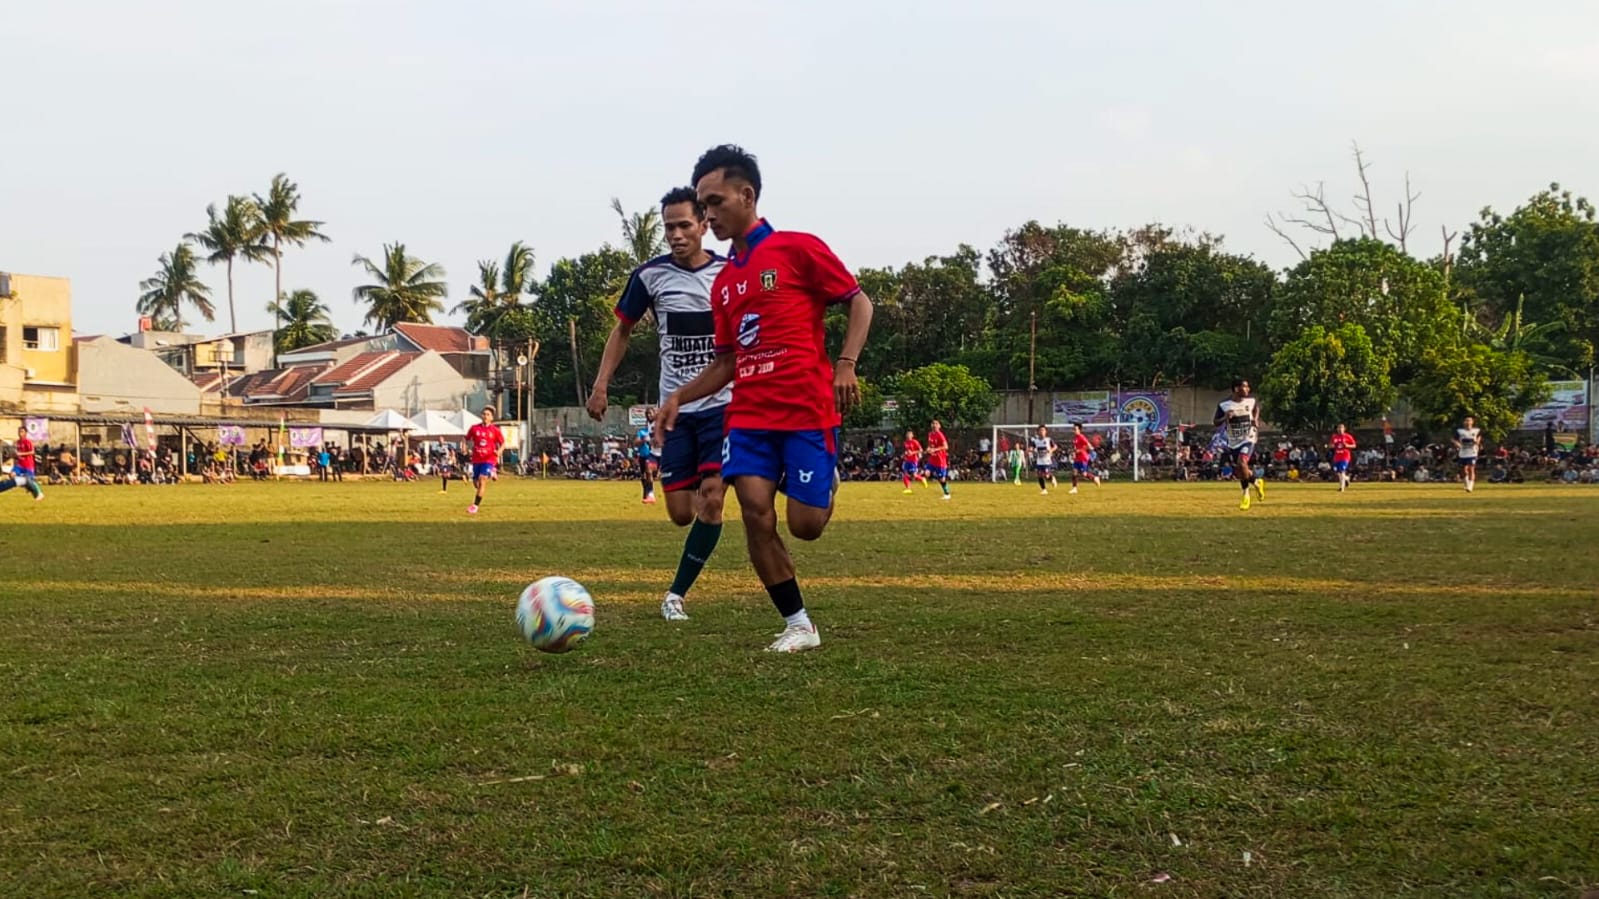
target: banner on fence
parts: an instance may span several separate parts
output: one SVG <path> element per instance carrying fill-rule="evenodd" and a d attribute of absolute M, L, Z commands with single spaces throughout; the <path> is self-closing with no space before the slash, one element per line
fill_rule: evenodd
<path fill-rule="evenodd" d="M 1583 380 L 1552 382 L 1548 383 L 1553 393 L 1548 401 L 1524 413 L 1520 427 L 1525 430 L 1545 430 L 1551 423 L 1557 433 L 1576 432 L 1586 433 L 1590 412 L 1587 402 L 1587 389 Z"/>
<path fill-rule="evenodd" d="M 323 429 L 319 427 L 291 427 L 289 430 L 290 446 L 294 448 L 310 448 L 319 447 L 323 441 Z"/>
<path fill-rule="evenodd" d="M 48 418 L 31 417 L 24 420 L 24 425 L 28 439 L 36 444 L 49 442 L 49 422 Z"/>
<path fill-rule="evenodd" d="M 1112 423 L 1118 420 L 1138 423 L 1144 433 L 1155 433 L 1164 430 L 1170 421 L 1170 392 L 1163 390 L 1129 390 L 1120 392 L 1104 391 L 1089 391 L 1055 394 L 1052 403 L 1052 423 L 1062 425 L 1071 423 L 1100 424 Z"/>
<path fill-rule="evenodd" d="M 245 430 L 243 426 L 233 425 L 223 425 L 218 428 L 219 446 L 244 446 L 246 442 Z"/>
<path fill-rule="evenodd" d="M 642 428 L 648 424 L 648 412 L 654 407 L 641 405 L 630 406 L 628 412 L 629 427 Z"/>

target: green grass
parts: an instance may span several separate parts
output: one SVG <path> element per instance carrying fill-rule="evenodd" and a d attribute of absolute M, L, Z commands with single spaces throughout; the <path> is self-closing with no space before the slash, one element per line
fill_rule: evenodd
<path fill-rule="evenodd" d="M 780 624 L 745 562 L 741 528 L 731 525 L 680 627 L 656 618 L 683 537 L 628 484 L 499 483 L 477 520 L 465 517 L 466 490 L 379 483 L 52 489 L 42 504 L 0 496 L 0 895 L 595 896 L 1574 896 L 1599 874 L 1599 493 L 1578 489 L 1361 485 L 1344 497 L 1326 487 L 1281 485 L 1247 514 L 1228 485 L 1112 485 L 1042 498 L 1030 487 L 958 485 L 953 504 L 891 485 L 848 485 L 825 538 L 793 547 L 824 644 L 818 652 L 775 658 L 760 651 Z M 568 656 L 541 656 L 514 637 L 511 606 L 524 583 L 551 572 L 582 579 L 599 605 L 595 637 Z"/>

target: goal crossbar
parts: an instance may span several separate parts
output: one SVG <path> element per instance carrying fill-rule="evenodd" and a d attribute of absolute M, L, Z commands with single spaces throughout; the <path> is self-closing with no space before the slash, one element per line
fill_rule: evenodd
<path fill-rule="evenodd" d="M 1005 424 L 992 426 L 991 443 L 991 482 L 1004 480 L 1005 461 L 1001 457 L 1000 444 L 1002 435 L 1018 439 L 1023 443 L 1024 467 L 1031 467 L 1030 456 L 1025 440 L 1036 434 L 1039 424 Z M 1119 420 L 1114 422 L 1084 423 L 1081 426 L 1085 432 L 1102 431 L 1114 435 L 1122 431 L 1130 433 L 1132 473 L 1134 482 L 1141 480 L 1140 445 L 1141 423 L 1129 420 Z M 1071 449 L 1069 441 L 1063 443 L 1057 434 L 1061 432 L 1070 433 L 1072 424 L 1046 424 L 1056 442 L 1067 453 L 1068 465 Z"/>

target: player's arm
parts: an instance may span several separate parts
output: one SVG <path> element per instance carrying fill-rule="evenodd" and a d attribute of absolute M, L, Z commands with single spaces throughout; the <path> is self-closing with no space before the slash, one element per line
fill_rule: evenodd
<path fill-rule="evenodd" d="M 636 321 L 619 316 L 608 336 L 586 407 L 591 417 L 598 421 L 603 419 L 608 403 L 608 385 L 625 356 Z"/>
<path fill-rule="evenodd" d="M 868 295 L 858 290 L 848 301 L 848 324 L 839 356 L 835 364 L 835 399 L 840 412 L 848 411 L 860 402 L 861 395 L 856 371 L 858 359 L 867 339 L 873 314 L 873 307 Z"/>
<path fill-rule="evenodd" d="M 718 348 L 716 358 L 694 378 L 667 397 L 657 411 L 657 426 L 654 430 L 652 442 L 657 449 L 664 447 L 665 434 L 674 429 L 679 408 L 683 404 L 715 394 L 733 382 L 736 369 L 736 356 L 730 348 Z"/>
<path fill-rule="evenodd" d="M 1220 426 L 1226 421 L 1226 414 L 1222 406 L 1218 403 L 1213 419 L 1213 426 Z"/>

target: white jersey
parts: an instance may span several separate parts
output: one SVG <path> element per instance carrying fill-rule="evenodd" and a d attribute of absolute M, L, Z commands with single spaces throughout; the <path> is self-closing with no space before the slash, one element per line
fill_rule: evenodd
<path fill-rule="evenodd" d="M 660 396 L 664 399 L 696 376 L 715 359 L 714 328 L 710 302 L 710 288 L 727 260 L 712 253 L 709 261 L 699 268 L 690 270 L 678 266 L 669 255 L 660 256 L 642 265 L 633 272 L 615 310 L 617 315 L 631 322 L 639 321 L 649 310 L 655 313 L 660 342 Z M 723 406 L 730 402 L 732 389 L 730 384 L 714 395 L 682 405 L 681 412 L 691 412 Z"/>
<path fill-rule="evenodd" d="M 1475 460 L 1478 456 L 1480 441 L 1480 428 L 1459 428 L 1456 432 L 1456 439 L 1459 444 L 1458 457 L 1463 460 L 1468 459 Z"/>
<path fill-rule="evenodd" d="M 1054 448 L 1053 441 L 1047 437 L 1032 437 L 1030 441 L 1034 458 L 1034 465 L 1045 466 L 1053 464 L 1053 452 Z"/>
<path fill-rule="evenodd" d="M 1251 395 L 1239 400 L 1228 398 L 1218 404 L 1217 414 L 1223 421 L 1222 427 L 1227 448 L 1238 449 L 1246 445 L 1255 443 L 1258 436 L 1255 420 L 1257 412 L 1257 399 Z"/>

